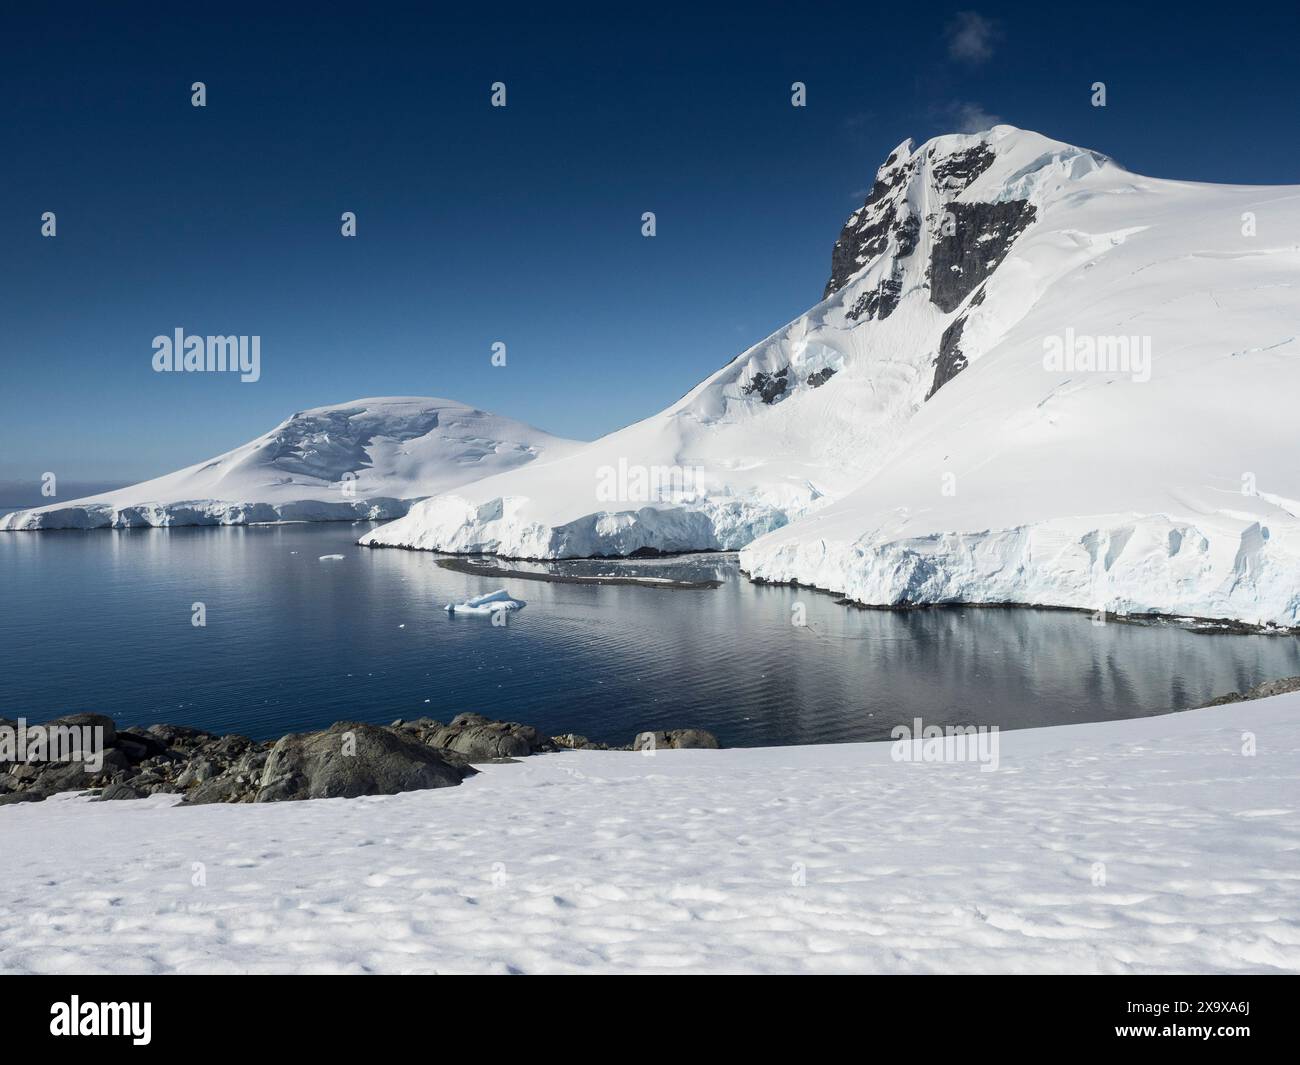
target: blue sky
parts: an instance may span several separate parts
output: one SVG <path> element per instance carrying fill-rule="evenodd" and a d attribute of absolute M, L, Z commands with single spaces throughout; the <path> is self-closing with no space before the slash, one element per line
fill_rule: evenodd
<path fill-rule="evenodd" d="M 661 2 L 653 5 L 493 4 L 481 13 L 446 14 L 439 5 L 176 5 L 39 5 L 0 14 L 0 300 L 4 392 L 0 412 L 0 480 L 137 480 L 209 457 L 261 433 L 297 409 L 375 394 L 441 395 L 514 416 L 567 436 L 593 437 L 651 413 L 820 298 L 837 232 L 896 143 L 998 120 L 1100 150 L 1139 172 L 1199 181 L 1295 183 L 1300 155 L 1294 9 L 1080 8 Z M 210 374 L 154 374 L 150 340 L 179 326 L 193 333 L 260 334 L 263 366 L 258 384 Z M 489 107 L 491 82 L 507 83 L 508 107 Z M 357 212 L 358 237 L 339 235 L 341 212 Z M 807 83 L 807 108 L 790 107 L 790 84 Z M 208 107 L 190 106 L 191 82 L 207 83 Z M 1090 85 L 1105 80 L 1109 106 L 1091 107 Z M 58 237 L 39 235 L 43 211 L 57 213 Z M 641 212 L 656 212 L 658 236 L 641 237 Z M 507 367 L 490 365 L 492 342 L 507 343 Z"/>

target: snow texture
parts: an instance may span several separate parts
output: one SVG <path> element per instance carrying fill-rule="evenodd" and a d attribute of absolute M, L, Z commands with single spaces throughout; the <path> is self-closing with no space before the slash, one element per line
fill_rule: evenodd
<path fill-rule="evenodd" d="M 120 490 L 1 516 L 0 530 L 77 529 L 191 525 L 235 525 L 260 522 L 383 519 L 402 516 L 414 500 L 578 446 L 521 423 L 442 398 L 398 397 L 365 399 L 298 412 L 262 437 L 206 462 Z"/>
<path fill-rule="evenodd" d="M 722 751 L 570 752 L 487 766 L 459 787 L 383 797 L 237 806 L 169 807 L 170 797 L 96 804 L 71 795 L 0 809 L 0 972 L 529 972 L 1294 972 L 1300 970 L 1300 817 L 1300 694 L 1152 718 L 1003 733 L 996 773 L 970 763 L 894 762 L 891 742 Z"/>
<path fill-rule="evenodd" d="M 459 604 L 448 604 L 443 608 L 447 613 L 483 616 L 490 616 L 499 612 L 521 611 L 527 604 L 523 601 L 515 599 L 504 588 L 492 592 L 473 597 Z"/>

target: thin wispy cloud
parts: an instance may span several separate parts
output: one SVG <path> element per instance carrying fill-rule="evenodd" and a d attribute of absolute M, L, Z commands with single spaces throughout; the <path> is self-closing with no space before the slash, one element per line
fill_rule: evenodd
<path fill-rule="evenodd" d="M 1001 116 L 990 112 L 981 105 L 973 102 L 961 102 L 953 105 L 950 111 L 954 127 L 958 132 L 967 133 L 980 132 L 998 124 L 1002 121 Z"/>
<path fill-rule="evenodd" d="M 952 59 L 973 64 L 983 63 L 991 58 L 998 35 L 995 22 L 973 11 L 957 12 L 948 29 L 948 50 Z"/>

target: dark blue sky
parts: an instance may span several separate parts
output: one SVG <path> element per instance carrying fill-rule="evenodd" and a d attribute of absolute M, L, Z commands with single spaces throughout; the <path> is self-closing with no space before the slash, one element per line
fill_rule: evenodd
<path fill-rule="evenodd" d="M 208 457 L 261 433 L 297 409 L 370 395 L 443 395 L 520 418 L 561 434 L 591 438 L 653 412 L 820 297 L 835 236 L 889 150 L 908 135 L 921 140 L 987 116 L 1106 152 L 1138 172 L 1210 182 L 1293 183 L 1300 158 L 1295 5 L 1218 10 L 1033 6 L 664 3 L 483 5 L 484 14 L 386 4 L 234 5 L 32 5 L 0 14 L 0 295 L 4 401 L 0 411 L 0 479 L 141 479 Z M 191 332 L 261 334 L 263 371 L 256 385 L 217 375 L 152 373 L 151 338 L 180 326 Z M 342 211 L 358 213 L 358 238 L 338 235 Z M 507 82 L 508 108 L 489 107 L 489 85 Z M 58 237 L 40 237 L 41 212 L 57 212 Z M 789 106 L 793 80 L 807 82 L 808 107 Z M 190 84 L 207 83 L 208 107 L 190 107 Z M 641 212 L 657 212 L 658 236 L 640 236 Z M 1107 82 L 1108 107 L 1089 105 L 1093 81 Z M 508 344 L 507 368 L 490 366 L 490 345 Z"/>

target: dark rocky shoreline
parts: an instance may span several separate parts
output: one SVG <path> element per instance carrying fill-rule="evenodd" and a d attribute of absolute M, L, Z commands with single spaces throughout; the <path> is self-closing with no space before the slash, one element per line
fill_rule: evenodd
<path fill-rule="evenodd" d="M 112 719 L 98 714 L 75 714 L 41 725 L 103 728 L 103 757 L 97 771 L 81 761 L 0 761 L 0 806 L 41 800 L 61 792 L 80 792 L 102 801 L 139 799 L 158 793 L 182 795 L 182 804 L 244 803 L 377 795 L 454 786 L 478 772 L 473 766 L 568 750 L 719 749 L 717 738 L 707 730 L 685 729 L 639 733 L 629 745 L 612 747 L 574 734 L 548 736 L 529 725 L 493 720 L 474 713 L 462 713 L 446 724 L 427 717 L 410 720 L 399 719 L 386 726 L 342 721 L 320 731 L 288 734 L 275 741 L 255 741 L 238 734 L 218 735 L 191 727 L 164 724 L 118 729 Z M 1267 681 L 1242 692 L 1231 692 L 1212 699 L 1197 709 L 1274 696 L 1300 690 L 1300 676 Z M 0 727 L 16 728 L 17 723 L 0 718 Z"/>
<path fill-rule="evenodd" d="M 1265 682 L 1248 689 L 1244 692 L 1232 692 L 1216 697 L 1197 709 L 1210 708 L 1239 702 L 1265 698 L 1300 690 L 1300 675 Z"/>
<path fill-rule="evenodd" d="M 242 803 L 372 795 L 454 786 L 477 771 L 472 766 L 569 749 L 620 750 L 719 748 L 717 738 L 705 730 L 685 729 L 641 733 L 626 747 L 611 747 L 571 734 L 550 738 L 529 725 L 491 720 L 475 713 L 461 713 L 447 725 L 426 717 L 408 721 L 400 719 L 387 726 L 341 721 L 322 731 L 290 734 L 273 741 L 254 741 L 238 734 L 218 735 L 190 727 L 161 724 L 119 729 L 110 717 L 80 713 L 42 725 L 103 728 L 103 761 L 95 771 L 83 761 L 0 761 L 0 805 L 38 801 L 63 791 L 90 793 L 100 801 L 136 799 L 159 793 L 183 795 L 183 804 Z M 0 719 L 0 725 L 16 729 L 18 723 Z"/>
<path fill-rule="evenodd" d="M 697 580 L 649 579 L 640 577 L 588 576 L 559 574 L 513 569 L 472 561 L 462 557 L 436 559 L 436 564 L 441 568 L 474 576 L 529 580 L 550 583 L 579 584 L 601 586 L 634 586 L 654 589 L 677 590 L 706 590 L 720 588 L 724 582 L 716 579 Z"/>

